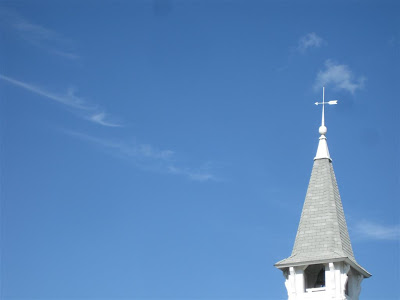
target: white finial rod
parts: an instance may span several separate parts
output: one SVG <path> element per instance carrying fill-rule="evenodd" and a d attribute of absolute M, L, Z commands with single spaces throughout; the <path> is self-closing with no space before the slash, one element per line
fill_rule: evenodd
<path fill-rule="evenodd" d="M 324 110 L 325 104 L 324 97 L 325 87 L 323 87 L 323 102 L 322 115 L 322 119 L 321 126 L 325 126 Z"/>
<path fill-rule="evenodd" d="M 327 129 L 325 126 L 325 119 L 324 112 L 325 104 L 327 104 L 332 105 L 337 104 L 338 100 L 333 100 L 326 102 L 325 101 L 325 89 L 323 86 L 323 101 L 321 102 L 317 102 L 314 104 L 318 105 L 322 105 L 322 123 L 320 127 L 319 128 L 320 137 L 316 156 L 315 156 L 314 160 L 319 159 L 327 158 L 331 160 L 327 144 L 326 137 Z"/>
<path fill-rule="evenodd" d="M 324 131 L 326 134 L 325 119 L 324 112 L 325 106 L 326 104 L 333 105 L 337 104 L 338 100 L 333 100 L 326 102 L 325 101 L 325 87 L 323 87 L 323 101 L 321 102 L 317 102 L 314 104 L 318 105 L 322 105 L 322 116 L 321 127 L 319 128 L 324 128 L 323 132 Z M 321 134 L 323 134 L 322 132 Z"/>

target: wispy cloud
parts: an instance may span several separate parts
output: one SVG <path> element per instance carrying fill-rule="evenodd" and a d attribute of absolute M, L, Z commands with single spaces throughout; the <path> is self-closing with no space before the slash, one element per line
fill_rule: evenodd
<path fill-rule="evenodd" d="M 335 63 L 334 61 L 330 60 L 326 60 L 325 65 L 325 69 L 318 72 L 315 82 L 314 87 L 317 91 L 324 86 L 328 86 L 330 85 L 334 88 L 338 89 L 345 90 L 353 94 L 357 90 L 363 88 L 366 78 L 362 76 L 356 78 L 353 73 L 347 65 Z"/>
<path fill-rule="evenodd" d="M 2 8 L 0 11 L 0 18 L 1 16 L 3 26 L 14 32 L 20 38 L 31 44 L 52 54 L 64 57 L 70 59 L 77 59 L 79 57 L 74 50 L 73 42 L 60 34 L 44 26 L 32 23 L 14 11 Z"/>
<path fill-rule="evenodd" d="M 23 82 L 4 75 L 0 74 L 0 79 L 1 79 L 13 85 L 27 90 L 31 92 L 49 99 L 63 104 L 70 107 L 84 110 L 88 110 L 90 109 L 81 98 L 75 96 L 73 89 L 69 89 L 65 94 L 56 94 L 29 83 Z"/>
<path fill-rule="evenodd" d="M 217 178 L 210 172 L 209 168 L 210 168 L 208 163 L 197 170 L 195 170 L 187 168 L 181 168 L 171 165 L 168 166 L 168 172 L 172 174 L 181 175 L 185 176 L 191 179 L 196 181 L 200 181 L 217 180 Z"/>
<path fill-rule="evenodd" d="M 113 127 L 121 127 L 121 124 L 113 123 L 107 120 L 107 114 L 104 112 L 100 112 L 94 114 L 89 117 L 89 120 L 93 122 L 104 126 Z"/>
<path fill-rule="evenodd" d="M 212 174 L 210 164 L 206 164 L 202 167 L 196 168 L 183 167 L 179 166 L 176 160 L 175 152 L 171 150 L 161 150 L 149 144 L 139 143 L 134 139 L 128 140 L 122 140 L 101 138 L 78 132 L 70 131 L 63 131 L 69 135 L 78 138 L 101 148 L 111 155 L 128 160 L 136 166 L 142 169 L 160 173 L 164 173 L 176 175 L 181 175 L 195 181 L 204 181 L 217 180 L 217 178 Z"/>
<path fill-rule="evenodd" d="M 15 86 L 29 91 L 35 94 L 59 103 L 67 107 L 74 109 L 73 111 L 84 118 L 90 121 L 104 126 L 113 127 L 121 126 L 122 125 L 107 120 L 107 115 L 104 111 L 100 111 L 96 105 L 92 105 L 87 101 L 81 97 L 76 96 L 74 89 L 70 88 L 64 93 L 55 93 L 30 83 L 27 83 L 10 77 L 0 74 L 0 79 L 9 83 Z"/>
<path fill-rule="evenodd" d="M 369 221 L 362 221 L 354 225 L 353 232 L 361 238 L 367 239 L 382 240 L 400 240 L 400 224 L 394 225 L 384 225 L 376 223 Z"/>
<path fill-rule="evenodd" d="M 312 32 L 313 33 L 309 33 L 299 39 L 299 44 L 298 42 L 297 50 L 301 52 L 301 53 L 305 53 L 307 49 L 312 48 L 317 48 L 323 45 L 324 41 L 321 37 L 319 37 L 316 33 Z"/>

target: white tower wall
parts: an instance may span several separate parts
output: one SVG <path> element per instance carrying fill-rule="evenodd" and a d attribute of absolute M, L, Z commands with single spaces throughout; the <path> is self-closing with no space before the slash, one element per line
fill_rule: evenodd
<path fill-rule="evenodd" d="M 308 265 L 287 268 L 283 273 L 285 280 L 285 284 L 288 295 L 288 300 L 359 300 L 359 297 L 361 289 L 361 282 L 364 277 L 344 262 L 333 262 L 324 264 L 325 270 L 325 286 L 313 288 L 306 288 L 305 271 Z"/>

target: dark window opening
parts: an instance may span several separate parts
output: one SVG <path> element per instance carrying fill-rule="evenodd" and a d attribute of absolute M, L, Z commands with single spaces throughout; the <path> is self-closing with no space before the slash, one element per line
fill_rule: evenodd
<path fill-rule="evenodd" d="M 320 264 L 318 265 L 311 265 L 306 268 L 304 272 L 305 283 L 305 287 L 306 289 L 313 288 L 318 288 L 325 287 L 325 269 L 324 265 Z"/>

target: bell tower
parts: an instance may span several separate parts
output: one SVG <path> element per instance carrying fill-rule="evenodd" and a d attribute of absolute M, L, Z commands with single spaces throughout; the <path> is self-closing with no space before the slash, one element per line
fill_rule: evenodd
<path fill-rule="evenodd" d="M 327 144 L 324 110 L 326 104 L 337 104 L 337 100 L 325 102 L 323 88 L 323 101 L 314 104 L 322 106 L 322 121 L 319 131 L 320 135 L 319 142 L 299 224 L 291 256 L 276 263 L 275 267 L 282 270 L 285 280 L 285 284 L 288 294 L 288 300 L 322 300 L 327 299 L 334 300 L 358 300 L 361 289 L 361 281 L 371 276 L 368 272 L 357 263 L 354 256 L 349 236 L 343 208 Z"/>

